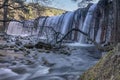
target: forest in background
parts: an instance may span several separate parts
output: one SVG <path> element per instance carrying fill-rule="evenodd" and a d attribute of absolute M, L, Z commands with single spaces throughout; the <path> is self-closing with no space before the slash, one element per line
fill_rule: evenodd
<path fill-rule="evenodd" d="M 1 4 L 0 9 L 0 28 L 1 26 L 0 30 L 2 31 L 5 29 L 1 29 L 4 27 L 2 26 L 5 26 L 4 22 L 8 23 L 6 24 L 6 28 L 7 27 L 10 20 L 27 20 L 34 19 L 41 16 L 52 16 L 59 15 L 65 12 L 64 10 L 54 8 L 50 7 L 41 6 L 40 4 L 36 3 L 26 3 L 23 1 L 22 0 L 17 2 L 17 0 L 13 0 L 12 2 L 12 0 L 8 0 L 8 1 L 7 5 L 6 6 L 2 4 L 4 4 L 4 1 L 7 1 L 7 0 L 0 0 L 0 6 Z"/>

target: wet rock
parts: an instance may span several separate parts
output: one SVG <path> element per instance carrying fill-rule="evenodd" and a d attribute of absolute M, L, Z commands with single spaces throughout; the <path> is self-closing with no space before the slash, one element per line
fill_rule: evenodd
<path fill-rule="evenodd" d="M 14 51 L 17 52 L 19 51 L 19 48 L 15 48 Z"/>
<path fill-rule="evenodd" d="M 44 53 L 50 53 L 51 51 L 51 50 L 39 49 L 36 50 L 40 53 L 46 52 Z"/>
<path fill-rule="evenodd" d="M 102 57 L 102 52 L 98 50 L 92 50 L 94 51 L 89 51 L 89 54 L 88 55 L 94 58 L 99 59 Z"/>
<path fill-rule="evenodd" d="M 27 43 L 29 44 L 25 44 L 24 47 L 30 49 L 34 48 L 35 45 L 31 43 Z"/>
<path fill-rule="evenodd" d="M 7 45 L 2 43 L 1 45 L 0 43 L 0 49 L 3 49 L 7 47 Z"/>
<path fill-rule="evenodd" d="M 0 63 L 0 68 L 5 68 L 11 65 L 10 63 Z"/>
<path fill-rule="evenodd" d="M 54 63 L 50 63 L 46 58 L 42 57 L 42 64 L 46 66 L 51 67 L 55 65 Z"/>
<path fill-rule="evenodd" d="M 26 56 L 27 56 L 31 53 L 29 49 L 24 49 L 24 52 L 27 52 L 23 55 Z"/>
<path fill-rule="evenodd" d="M 51 44 L 43 43 L 44 42 L 39 42 L 34 46 L 37 48 L 43 49 L 43 48 L 47 50 L 49 50 L 53 48 Z"/>
<path fill-rule="evenodd" d="M 0 57 L 4 57 L 6 55 L 0 54 Z"/>
<path fill-rule="evenodd" d="M 70 55 L 70 51 L 66 49 L 61 49 L 60 52 L 60 54 Z"/>
<path fill-rule="evenodd" d="M 19 41 L 15 41 L 15 44 L 19 46 L 23 45 L 21 41 L 17 40 Z"/>
<path fill-rule="evenodd" d="M 12 43 L 5 43 L 4 47 L 5 46 L 9 48 L 14 48 L 16 46 L 15 42 L 10 42 Z"/>
<path fill-rule="evenodd" d="M 5 58 L 1 59 L 0 57 L 0 63 L 10 63 L 10 60 L 4 59 Z"/>
<path fill-rule="evenodd" d="M 28 72 L 27 68 L 28 67 L 24 65 L 20 65 L 18 66 L 14 66 L 9 68 L 14 72 L 20 74 L 24 74 Z"/>
<path fill-rule="evenodd" d="M 12 65 L 16 65 L 20 63 L 17 61 L 12 61 L 11 63 Z"/>
<path fill-rule="evenodd" d="M 35 63 L 35 61 L 31 59 L 27 59 L 23 62 L 21 62 L 27 65 L 30 65 Z"/>
<path fill-rule="evenodd" d="M 19 50 L 22 51 L 26 51 L 26 48 L 23 47 L 19 47 Z"/>

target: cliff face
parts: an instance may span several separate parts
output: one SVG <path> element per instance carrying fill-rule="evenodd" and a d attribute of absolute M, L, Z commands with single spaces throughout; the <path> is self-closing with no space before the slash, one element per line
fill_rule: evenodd
<path fill-rule="evenodd" d="M 25 5 L 29 6 L 27 8 L 27 12 L 26 12 L 22 10 L 14 10 L 13 13 L 9 14 L 9 17 L 17 19 L 17 20 L 24 19 L 29 20 L 27 19 L 32 19 L 36 18 L 40 16 L 53 16 L 62 14 L 62 13 L 66 11 L 58 9 L 47 7 L 45 7 L 38 4 L 30 3 Z"/>
<path fill-rule="evenodd" d="M 115 43 L 120 42 L 120 36 L 119 38 L 120 30 L 120 26 L 119 28 L 120 24 L 120 21 L 119 23 L 120 19 L 120 0 L 113 0 L 115 1 L 111 0 L 100 0 L 98 4 L 98 9 L 96 9 L 100 12 L 101 16 L 100 14 L 101 20 L 100 18 L 101 22 L 101 25 L 100 23 L 102 31 L 102 34 L 101 37 L 102 35 L 101 40 L 102 42 L 106 42 L 109 38 L 111 40 L 109 42 Z"/>
<path fill-rule="evenodd" d="M 101 24 L 100 23 L 102 31 L 101 37 L 101 41 L 106 43 L 107 39 L 111 39 L 109 41 L 113 43 L 117 44 L 117 47 L 113 48 L 115 49 L 111 51 L 106 54 L 94 67 L 90 69 L 86 72 L 80 77 L 80 80 L 120 80 L 120 42 L 119 44 L 120 40 L 120 35 L 119 37 L 120 31 L 120 21 L 119 23 L 120 19 L 120 0 L 100 0 L 99 4 L 98 2 L 98 7 L 97 11 L 100 12 Z M 104 35 L 108 34 L 107 35 L 107 36 Z M 98 20 L 100 19 L 95 19 Z"/>

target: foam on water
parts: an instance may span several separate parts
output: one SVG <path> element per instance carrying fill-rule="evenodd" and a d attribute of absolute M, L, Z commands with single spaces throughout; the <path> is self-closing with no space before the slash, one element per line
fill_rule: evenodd
<path fill-rule="evenodd" d="M 74 42 L 76 43 L 66 43 L 65 45 L 69 46 L 78 47 L 94 47 L 94 45 L 92 44 L 82 44 L 78 42 Z"/>

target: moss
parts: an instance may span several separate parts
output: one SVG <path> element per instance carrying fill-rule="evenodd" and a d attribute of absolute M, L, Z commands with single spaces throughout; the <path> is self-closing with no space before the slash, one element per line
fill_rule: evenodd
<path fill-rule="evenodd" d="M 96 65 L 83 74 L 80 78 L 80 80 L 120 80 L 120 53 L 119 55 L 120 52 L 117 52 L 116 49 L 116 47 L 114 50 L 110 51 L 101 59 L 100 60 Z"/>

